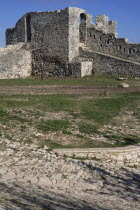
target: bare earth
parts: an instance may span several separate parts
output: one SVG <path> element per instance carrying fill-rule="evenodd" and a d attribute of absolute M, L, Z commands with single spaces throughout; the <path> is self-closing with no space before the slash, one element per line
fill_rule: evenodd
<path fill-rule="evenodd" d="M 102 93 L 105 91 L 112 93 L 113 92 L 115 93 L 140 92 L 140 87 L 121 88 L 109 87 L 101 87 L 87 86 L 89 87 L 81 86 L 70 86 L 52 85 L 36 85 L 32 86 L 0 86 L 0 93 L 9 93 L 10 90 L 10 94 L 14 93 L 19 94 L 17 93 L 28 94 L 87 94 L 98 93 Z"/>

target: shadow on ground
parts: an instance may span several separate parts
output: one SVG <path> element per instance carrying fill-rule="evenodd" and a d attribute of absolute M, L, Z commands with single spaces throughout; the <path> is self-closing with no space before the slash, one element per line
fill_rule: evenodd
<path fill-rule="evenodd" d="M 80 200 L 71 196 L 69 197 L 64 195 L 60 193 L 52 192 L 43 192 L 43 189 L 39 188 L 35 190 L 31 189 L 27 189 L 19 185 L 15 184 L 11 186 L 1 183 L 0 184 L 0 192 L 1 190 L 0 197 L 0 208 L 1 206 L 5 207 L 4 209 L 8 210 L 17 209 L 21 209 L 26 210 L 33 209 L 60 210 L 60 209 L 64 210 L 68 209 L 87 210 L 91 210 L 102 209 L 97 205 L 90 204 L 85 200 Z"/>
<path fill-rule="evenodd" d="M 11 183 L 13 184 L 0 183 L 0 209 L 11 210 L 21 209 L 24 210 L 36 209 L 36 210 L 40 209 L 53 210 L 67 210 L 71 209 L 78 210 L 94 210 L 101 209 L 103 210 L 112 209 L 112 205 L 116 205 L 113 209 L 126 209 L 121 206 L 121 200 L 125 200 L 126 206 L 128 201 L 129 205 L 127 209 L 132 209 L 130 207 L 135 206 L 135 209 L 139 209 L 138 207 L 140 199 L 140 175 L 129 170 L 122 168 L 119 174 L 119 171 L 113 175 L 100 167 L 94 167 L 83 162 L 84 168 L 86 164 L 86 167 L 90 168 L 90 173 L 95 173 L 96 171 L 99 175 L 99 179 L 103 179 L 104 186 L 100 189 L 98 191 L 84 192 L 79 195 L 78 192 L 74 194 L 63 190 L 45 189 L 33 186 L 31 183 L 26 184 L 26 186 L 21 183 Z M 108 202 L 104 203 L 104 200 L 106 200 L 109 198 Z M 88 181 L 92 183 L 92 179 Z M 89 195 L 90 199 L 87 199 Z M 116 197 L 110 197 L 114 195 Z M 118 208 L 115 207 L 118 206 Z"/>

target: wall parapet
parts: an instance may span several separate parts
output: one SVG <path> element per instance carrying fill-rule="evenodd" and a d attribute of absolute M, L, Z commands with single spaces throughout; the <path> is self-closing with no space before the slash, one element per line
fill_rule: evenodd
<path fill-rule="evenodd" d="M 137 145 L 124 147 L 112 148 L 82 148 L 56 149 L 53 150 L 57 155 L 65 157 L 75 158 L 88 159 L 104 162 L 111 162 L 116 164 L 128 166 L 133 167 L 138 166 L 140 163 L 140 144 Z"/>

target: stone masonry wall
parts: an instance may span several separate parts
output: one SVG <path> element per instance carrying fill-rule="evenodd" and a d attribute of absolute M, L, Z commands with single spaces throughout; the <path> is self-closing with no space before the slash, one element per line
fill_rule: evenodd
<path fill-rule="evenodd" d="M 66 157 L 70 157 L 77 158 L 95 160 L 103 162 L 118 164 L 129 166 L 133 167 L 138 165 L 139 163 L 140 165 L 140 145 L 135 145 L 137 146 L 132 146 L 116 148 L 98 148 L 82 149 L 55 149 L 54 152 L 60 156 Z"/>
<path fill-rule="evenodd" d="M 29 47 L 30 46 L 23 43 L 22 43 L 15 45 L 11 45 L 7 47 L 3 48 L 0 48 L 0 79 L 16 78 L 20 78 L 29 77 L 31 74 L 31 53 Z"/>
<path fill-rule="evenodd" d="M 91 25 L 92 20 L 92 16 L 88 14 L 85 10 L 77 8 L 69 7 L 69 62 L 72 62 L 75 58 L 75 57 L 79 56 L 79 51 L 80 35 L 80 23 L 82 22 L 82 18 L 81 15 L 84 15 L 86 19 L 86 23 L 85 27 L 90 27 Z M 82 30 L 86 32 L 87 28 L 82 28 Z M 86 39 L 86 35 L 85 33 L 85 37 Z"/>
<path fill-rule="evenodd" d="M 68 9 L 64 9 L 66 10 L 60 10 L 52 12 L 44 12 L 32 13 L 31 18 L 31 24 L 32 38 L 31 45 L 33 50 L 41 49 L 42 50 L 47 50 L 47 56 L 54 57 L 59 57 L 62 61 L 63 59 L 63 63 L 68 63 L 69 59 L 69 54 L 68 41 L 69 37 L 68 30 L 69 26 L 68 21 L 69 21 L 68 16 Z"/>
<path fill-rule="evenodd" d="M 47 50 L 43 50 L 37 49 L 39 50 L 33 50 L 32 53 L 32 75 L 42 77 L 40 76 L 49 77 L 83 77 L 87 75 L 91 75 L 92 73 L 93 65 L 91 59 L 84 59 L 76 61 L 73 63 L 68 64 L 68 65 L 63 63 L 63 62 L 59 57 L 53 56 L 52 57 L 48 56 L 48 52 Z"/>
<path fill-rule="evenodd" d="M 128 40 L 126 39 L 116 38 L 114 34 L 109 33 L 107 34 L 95 29 L 96 28 L 88 28 L 87 31 L 87 38 L 86 45 L 92 50 L 102 52 L 107 54 L 116 56 L 130 60 L 140 62 L 140 44 L 134 44 L 128 43 Z"/>
<path fill-rule="evenodd" d="M 17 23 L 15 27 L 16 28 L 7 29 L 6 32 L 6 45 L 10 45 L 19 43 L 20 42 L 26 42 L 25 35 L 25 16 L 21 18 Z"/>
<path fill-rule="evenodd" d="M 94 72 L 100 74 L 113 74 L 133 76 L 140 76 L 140 44 L 130 44 L 127 39 L 117 39 L 116 21 L 110 21 L 106 15 L 100 15 L 95 18 L 95 24 L 92 24 L 92 16 L 82 9 L 73 7 L 68 7 L 67 9 L 50 12 L 33 12 L 25 14 L 17 23 L 15 27 L 6 31 L 6 41 L 7 45 L 12 45 L 21 42 L 30 44 L 32 51 L 32 75 L 39 76 L 44 73 L 47 76 L 68 76 L 87 75 L 88 64 L 85 62 L 82 63 L 78 60 L 80 56 L 94 59 L 93 64 Z M 95 52 L 79 52 L 79 47 L 84 46 Z M 11 61 L 17 63 L 14 71 L 17 72 L 18 62 L 19 55 Z M 3 64 L 4 57 L 3 55 L 1 59 Z M 1 77 L 5 75 L 5 73 L 1 73 Z M 23 75 L 21 71 L 19 75 Z"/>
<path fill-rule="evenodd" d="M 37 50 L 33 50 L 32 53 L 32 74 L 33 76 L 37 76 L 42 77 L 40 76 L 49 77 L 60 77 L 71 76 L 68 67 L 68 65 L 64 64 L 62 60 L 58 57 L 56 56 L 52 56 L 48 55 L 48 51 L 44 49 L 44 50 L 39 49 Z"/>
<path fill-rule="evenodd" d="M 109 21 L 109 17 L 105 15 L 99 15 L 95 17 L 95 24 L 91 25 L 97 30 L 99 30 L 105 33 L 111 33 L 115 35 L 116 38 L 117 36 L 117 25 L 116 21 Z"/>
<path fill-rule="evenodd" d="M 52 12 L 36 12 L 28 13 L 21 18 L 13 29 L 7 29 L 6 34 L 6 40 L 7 38 L 6 44 L 9 45 L 14 44 L 20 42 L 31 42 L 31 46 L 33 50 L 38 49 L 47 49 L 48 53 L 48 56 L 59 56 L 65 63 L 68 62 L 69 58 L 68 59 L 69 53 L 68 41 L 69 39 L 69 22 L 68 8 L 64 9 L 66 10 L 59 10 Z"/>
<path fill-rule="evenodd" d="M 82 57 L 91 58 L 93 59 L 93 72 L 96 74 L 114 75 L 123 75 L 135 77 L 140 77 L 140 64 L 135 62 L 129 61 L 124 59 L 120 59 L 116 57 L 111 56 L 96 52 L 89 51 L 85 49 L 85 50 L 81 48 L 80 51 L 80 53 Z"/>

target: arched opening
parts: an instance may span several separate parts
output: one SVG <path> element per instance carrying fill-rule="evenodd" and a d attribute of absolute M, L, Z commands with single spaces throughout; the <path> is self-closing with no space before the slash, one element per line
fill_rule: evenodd
<path fill-rule="evenodd" d="M 83 13 L 81 13 L 80 16 L 80 23 L 79 28 L 80 42 L 82 42 L 82 43 L 86 41 L 87 32 L 86 25 L 86 15 Z"/>
<path fill-rule="evenodd" d="M 83 13 L 81 13 L 80 16 L 80 24 L 86 24 L 86 15 Z"/>
<path fill-rule="evenodd" d="M 32 16 L 28 15 L 26 17 L 26 40 L 27 42 L 31 42 L 31 17 Z"/>

